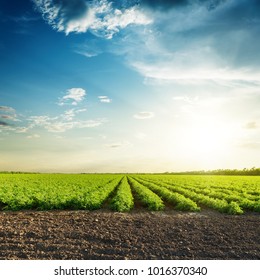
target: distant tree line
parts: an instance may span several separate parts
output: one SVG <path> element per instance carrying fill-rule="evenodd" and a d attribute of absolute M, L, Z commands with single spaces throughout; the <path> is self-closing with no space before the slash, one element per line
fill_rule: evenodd
<path fill-rule="evenodd" d="M 245 175 L 252 176 L 260 176 L 260 168 L 253 167 L 249 169 L 245 168 L 241 170 L 237 169 L 225 169 L 209 170 L 205 171 L 205 170 L 194 171 L 174 172 L 154 173 L 142 173 L 144 172 L 138 173 L 133 173 L 136 174 L 140 174 L 138 175 L 145 174 L 164 174 L 183 175 L 232 175 L 242 175 L 247 176 Z M 32 172 L 12 171 L 0 171 L 0 174 L 40 174 L 40 172 Z M 80 173 L 83 174 L 92 174 L 90 173 Z M 101 173 L 104 174 L 110 174 L 108 173 Z M 127 174 L 133 174 L 131 173 L 124 173 Z M 100 173 L 96 173 L 94 174 L 98 174 Z M 114 174 L 118 174 L 117 173 L 114 173 Z M 119 174 L 121 174 L 122 173 L 118 173 Z"/>
<path fill-rule="evenodd" d="M 38 172 L 30 172 L 16 171 L 0 171 L 0 174 L 41 174 Z"/>
<path fill-rule="evenodd" d="M 206 170 L 196 171 L 178 172 L 166 172 L 163 174 L 173 174 L 186 175 L 184 174 L 191 175 L 238 175 L 259 176 L 260 174 L 260 168 L 256 168 L 255 167 L 248 169 L 249 168 L 245 168 L 241 170 L 237 169 L 221 169 L 205 171 Z"/>

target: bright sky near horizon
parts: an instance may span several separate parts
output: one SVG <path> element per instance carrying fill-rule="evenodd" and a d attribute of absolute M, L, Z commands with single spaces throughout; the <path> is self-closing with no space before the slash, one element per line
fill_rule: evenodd
<path fill-rule="evenodd" d="M 228 168 L 248 168 L 260 166 L 260 0 L 175 0 L 170 1 L 136 0 L 110 1 L 64 0 L 0 0 L 0 170 L 54 172 L 157 172 Z"/>

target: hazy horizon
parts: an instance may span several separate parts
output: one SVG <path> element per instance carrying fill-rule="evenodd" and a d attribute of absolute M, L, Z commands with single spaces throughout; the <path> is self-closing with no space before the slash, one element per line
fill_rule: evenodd
<path fill-rule="evenodd" d="M 198 0 L 158 1 L 146 0 L 102 1 L 72 0 L 35 0 L 21 1 L 15 0 L 0 2 L 1 39 L 0 49 L 0 170 L 6 171 L 80 173 L 84 172 L 93 173 L 152 173 L 223 169 L 239 169 L 260 167 L 260 2 L 256 0 Z"/>

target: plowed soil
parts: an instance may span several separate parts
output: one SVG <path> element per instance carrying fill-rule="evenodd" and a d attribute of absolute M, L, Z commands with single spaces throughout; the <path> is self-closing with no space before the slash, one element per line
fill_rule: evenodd
<path fill-rule="evenodd" d="M 99 210 L 97 211 L 34 211 L 0 212 L 0 259 L 4 260 L 21 259 L 46 260 L 44 259 L 73 260 L 114 259 L 137 259 L 141 260 L 154 259 L 164 260 L 177 259 L 214 259 L 218 260 L 225 259 L 260 259 L 260 214 L 248 214 L 240 216 L 233 216 L 216 213 L 212 211 L 204 211 L 200 213 L 184 213 L 173 211 L 158 212 L 136 211 L 129 213 L 118 213 L 109 211 Z"/>

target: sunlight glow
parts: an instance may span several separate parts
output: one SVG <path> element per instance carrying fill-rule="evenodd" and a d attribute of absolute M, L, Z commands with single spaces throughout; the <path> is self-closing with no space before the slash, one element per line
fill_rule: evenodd
<path fill-rule="evenodd" d="M 203 121 L 189 127 L 185 130 L 181 138 L 182 143 L 181 144 L 183 148 L 182 151 L 185 157 L 191 157 L 196 158 L 198 162 L 205 163 L 212 163 L 224 158 L 228 155 L 228 151 L 230 148 L 232 137 L 232 130 L 227 126 L 223 123 L 216 122 L 212 121 Z"/>

